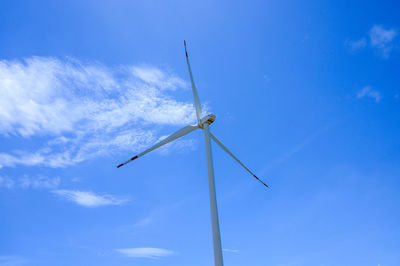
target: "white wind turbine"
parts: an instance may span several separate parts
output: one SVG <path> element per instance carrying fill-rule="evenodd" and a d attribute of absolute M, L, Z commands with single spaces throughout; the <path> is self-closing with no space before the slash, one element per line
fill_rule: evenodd
<path fill-rule="evenodd" d="M 223 266 L 223 260 L 219 224 L 214 177 L 214 172 L 211 148 L 210 137 L 224 150 L 234 159 L 260 182 L 267 187 L 269 186 L 263 182 L 252 172 L 235 156 L 231 153 L 225 145 L 224 145 L 210 132 L 209 127 L 215 120 L 215 114 L 209 114 L 203 117 L 202 116 L 202 111 L 200 102 L 193 78 L 190 65 L 185 40 L 184 42 L 186 58 L 193 93 L 197 119 L 197 125 L 189 125 L 179 130 L 141 153 L 140 153 L 123 163 L 117 166 L 118 168 L 152 151 L 183 136 L 184 136 L 199 128 L 204 130 L 207 167 L 209 189 L 210 205 L 212 226 L 213 238 L 214 256 L 215 266 Z"/>

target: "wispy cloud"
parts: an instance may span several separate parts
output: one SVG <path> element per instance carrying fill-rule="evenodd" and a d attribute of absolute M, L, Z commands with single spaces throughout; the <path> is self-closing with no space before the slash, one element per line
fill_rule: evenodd
<path fill-rule="evenodd" d="M 159 154 L 166 155 L 170 153 L 172 151 L 178 151 L 182 152 L 191 151 L 195 150 L 197 147 L 197 143 L 195 139 L 186 139 L 182 140 L 176 140 L 165 145 L 156 150 Z M 160 141 L 168 136 L 161 136 L 158 141 Z"/>
<path fill-rule="evenodd" d="M 382 97 L 379 91 L 375 90 L 373 90 L 371 86 L 365 86 L 364 88 L 357 93 L 357 98 L 361 98 L 368 97 L 374 99 L 376 103 L 378 103 L 380 102 Z"/>
<path fill-rule="evenodd" d="M 12 188 L 15 186 L 15 181 L 12 179 L 8 177 L 0 176 L 0 187 L 11 189 Z"/>
<path fill-rule="evenodd" d="M 368 46 L 368 47 L 372 48 L 376 50 L 378 55 L 382 56 L 384 58 L 388 58 L 393 48 L 393 42 L 396 37 L 398 33 L 395 29 L 391 28 L 385 28 L 380 25 L 375 25 L 368 31 L 368 37 L 364 37 L 358 40 L 345 40 L 345 44 L 349 49 L 352 52 L 359 50 Z"/>
<path fill-rule="evenodd" d="M 371 46 L 372 46 L 378 49 L 381 55 L 386 58 L 388 57 L 393 47 L 392 44 L 393 39 L 397 36 L 397 31 L 393 29 L 386 29 L 380 25 L 376 25 L 371 28 L 371 29 L 369 33 L 370 40 Z"/>
<path fill-rule="evenodd" d="M 175 252 L 170 250 L 158 248 L 147 247 L 144 247 L 140 248 L 134 248 L 118 249 L 114 250 L 116 251 L 123 255 L 128 257 L 143 258 L 152 258 L 152 259 L 171 255 L 175 254 Z"/>
<path fill-rule="evenodd" d="M 168 75 L 159 69 L 154 67 L 149 66 L 145 66 L 139 67 L 133 66 L 135 67 L 131 67 L 132 73 L 143 81 L 158 88 L 163 89 L 167 89 L 174 90 L 178 88 L 186 86 L 185 82 L 174 74 L 168 74 Z"/>
<path fill-rule="evenodd" d="M 347 45 L 352 52 L 356 51 L 362 48 L 366 47 L 367 43 L 366 39 L 364 38 L 363 38 L 359 40 L 346 40 L 345 44 Z"/>
<path fill-rule="evenodd" d="M 0 187 L 11 189 L 12 188 L 21 188 L 26 189 L 30 188 L 35 189 L 42 188 L 53 189 L 58 187 L 61 181 L 62 180 L 58 177 L 54 177 L 52 178 L 41 175 L 37 176 L 32 176 L 24 175 L 23 177 L 9 178 L 11 177 L 4 176 L 0 176 Z"/>
<path fill-rule="evenodd" d="M 136 222 L 133 226 L 136 227 L 144 227 L 149 225 L 153 223 L 154 223 L 154 215 L 150 215 L 148 216 L 143 218 Z"/>
<path fill-rule="evenodd" d="M 319 129 L 312 134 L 307 137 L 302 141 L 292 148 L 292 149 L 285 152 L 281 155 L 267 164 L 267 166 L 260 172 L 262 173 L 266 173 L 268 172 L 275 167 L 283 163 L 291 158 L 295 155 L 300 152 L 306 147 L 309 145 L 323 133 L 327 131 L 333 127 L 338 123 L 336 122 L 332 122 Z"/>
<path fill-rule="evenodd" d="M 0 176 L 0 188 L 13 189 L 49 189 L 55 194 L 66 200 L 71 201 L 79 205 L 86 207 L 97 207 L 111 205 L 120 205 L 129 201 L 128 198 L 117 197 L 112 195 L 106 194 L 97 194 L 93 192 L 89 191 L 58 189 L 62 180 L 58 177 L 54 177 L 52 178 L 41 175 L 37 176 L 31 176 L 25 175 L 22 177 L 14 177 Z"/>
<path fill-rule="evenodd" d="M 225 249 L 227 248 L 223 249 L 223 252 L 232 253 L 237 253 L 240 251 L 237 249 Z"/>
<path fill-rule="evenodd" d="M 0 265 L 5 266 L 14 266 L 25 265 L 32 261 L 30 261 L 24 258 L 19 256 L 1 255 L 0 256 Z"/>
<path fill-rule="evenodd" d="M 21 60 L 0 60 L 0 132 L 0 136 L 18 138 L 30 138 L 42 143 L 42 148 L 34 150 L 0 152 L 0 167 L 21 165 L 32 166 L 65 167 L 99 156 L 124 150 L 137 151 L 157 140 L 157 133 L 151 125 L 182 125 L 195 121 L 194 110 L 192 104 L 174 100 L 169 93 L 173 90 L 187 87 L 186 83 L 174 74 L 157 68 L 146 66 L 122 66 L 110 68 L 96 62 L 86 63 L 71 58 L 63 60 L 53 58 L 34 57 Z"/>
<path fill-rule="evenodd" d="M 114 196 L 106 194 L 96 194 L 90 191 L 68 190 L 55 190 L 52 192 L 58 195 L 65 199 L 73 202 L 79 205 L 86 207 L 97 207 L 111 205 L 120 205 L 128 201 L 126 198 L 118 198 Z"/>

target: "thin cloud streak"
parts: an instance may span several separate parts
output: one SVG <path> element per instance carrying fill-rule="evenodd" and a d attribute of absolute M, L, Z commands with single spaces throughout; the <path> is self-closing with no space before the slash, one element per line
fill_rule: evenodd
<path fill-rule="evenodd" d="M 225 248 L 224 250 L 223 248 L 223 252 L 232 253 L 237 253 L 240 251 L 237 249 L 229 249 Z"/>
<path fill-rule="evenodd" d="M 19 256 L 1 255 L 0 256 L 0 265 L 5 266 L 16 266 L 29 264 L 33 261 L 31 261 L 25 258 Z"/>
<path fill-rule="evenodd" d="M 57 188 L 60 184 L 62 180 L 58 177 L 51 178 L 42 175 L 36 176 L 31 177 L 33 176 L 24 175 L 23 177 L 17 178 L 12 178 L 5 176 L 0 176 L 0 187 L 6 188 L 9 189 L 17 188 L 28 189 L 38 189 L 42 188 L 49 189 L 53 189 Z"/>
<path fill-rule="evenodd" d="M 336 122 L 332 122 L 327 125 L 321 128 L 306 138 L 292 149 L 284 153 L 280 156 L 268 164 L 260 173 L 264 174 L 268 172 L 275 167 L 283 163 L 291 158 L 296 154 L 312 143 L 315 139 L 328 130 L 333 127 L 338 123 Z"/>
<path fill-rule="evenodd" d="M 198 142 L 194 139 L 179 139 L 181 140 L 176 140 L 165 145 L 161 147 L 156 150 L 157 153 L 162 155 L 166 155 L 170 154 L 171 151 L 176 151 L 183 152 L 192 151 L 196 150 Z M 169 136 L 167 135 L 159 138 L 157 141 L 158 142 L 162 140 L 167 137 Z"/>
<path fill-rule="evenodd" d="M 133 248 L 119 249 L 115 249 L 117 252 L 125 256 L 135 258 L 148 258 L 153 259 L 161 257 L 169 256 L 175 254 L 175 252 L 170 250 L 158 248 L 147 247 L 144 247 L 140 248 Z"/>
<path fill-rule="evenodd" d="M 114 196 L 106 194 L 100 195 L 101 194 L 96 194 L 90 191 L 68 190 L 55 190 L 52 192 L 69 201 L 71 201 L 79 205 L 86 207 L 96 207 L 112 205 L 120 205 L 127 202 L 129 200 L 122 198 L 118 198 Z"/>

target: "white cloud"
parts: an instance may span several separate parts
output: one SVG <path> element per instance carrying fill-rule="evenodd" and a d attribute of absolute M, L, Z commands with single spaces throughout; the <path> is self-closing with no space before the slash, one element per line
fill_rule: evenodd
<path fill-rule="evenodd" d="M 53 189 L 58 187 L 61 181 L 60 177 L 56 177 L 52 178 L 40 175 L 41 176 L 36 176 L 32 177 L 27 175 L 22 176 L 24 177 L 18 178 L 12 178 L 4 176 L 0 176 L 0 187 L 2 187 L 10 189 L 15 187 L 20 188 L 26 189 L 30 188 L 35 189 L 42 188 Z"/>
<path fill-rule="evenodd" d="M 391 44 L 393 40 L 397 35 L 397 31 L 393 29 L 386 29 L 379 25 L 374 25 L 371 29 L 369 33 L 370 40 L 371 46 L 377 48 L 380 52 L 383 57 L 388 57 L 392 49 L 392 45 Z"/>
<path fill-rule="evenodd" d="M 60 60 L 55 58 L 34 57 L 18 61 L 0 60 L 0 134 L 5 138 L 29 138 L 41 143 L 41 148 L 36 150 L 10 151 L 0 153 L 0 167 L 21 165 L 32 166 L 65 167 L 102 155 L 123 151 L 137 152 L 157 140 L 157 132 L 149 125 L 184 125 L 195 121 L 194 110 L 192 104 L 174 100 L 167 92 L 186 87 L 186 83 L 175 75 L 153 67 L 124 66 L 113 68 L 109 68 L 99 63 L 83 63 L 75 59 Z"/>
<path fill-rule="evenodd" d="M 176 253 L 174 252 L 166 249 L 156 248 L 146 247 L 142 247 L 144 248 L 136 248 L 118 249 L 114 250 L 128 257 L 145 258 L 155 258 L 172 255 Z"/>
<path fill-rule="evenodd" d="M 368 37 L 368 42 L 366 36 L 358 40 L 346 40 L 345 43 L 346 46 L 350 48 L 348 49 L 353 52 L 359 50 L 368 46 L 369 47 L 377 50 L 379 55 L 385 58 L 388 58 L 393 48 L 393 42 L 396 37 L 399 33 L 394 29 L 386 29 L 380 25 L 375 25 L 369 30 Z"/>
<path fill-rule="evenodd" d="M 374 90 L 370 87 L 372 86 L 365 86 L 364 88 L 357 93 L 357 98 L 362 98 L 366 97 L 373 98 L 377 104 L 378 103 L 379 103 L 382 97 L 379 91 Z"/>
<path fill-rule="evenodd" d="M 67 200 L 74 202 L 79 205 L 87 207 L 97 207 L 111 205 L 120 205 L 128 201 L 127 199 L 119 198 L 106 194 L 100 195 L 94 193 L 90 191 L 68 190 L 56 190 L 52 192 L 62 197 Z"/>

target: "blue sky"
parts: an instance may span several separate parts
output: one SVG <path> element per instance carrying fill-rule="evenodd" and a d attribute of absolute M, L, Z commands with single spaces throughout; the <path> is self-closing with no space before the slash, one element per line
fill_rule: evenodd
<path fill-rule="evenodd" d="M 115 166 L 168 134 L 195 121 L 194 111 L 182 40 L 187 39 L 193 73 L 204 109 L 217 115 L 211 128 L 212 132 L 251 169 L 272 187 L 268 191 L 218 147 L 213 144 L 217 194 L 225 265 L 283 266 L 318 265 L 400 265 L 400 195 L 400 75 L 400 25 L 397 2 L 333 1 L 69 1 L 6 1 L 1 2 L 0 15 L 0 265 L 212 265 L 213 259 L 204 145 L 201 132 L 197 131 L 120 169 Z"/>

